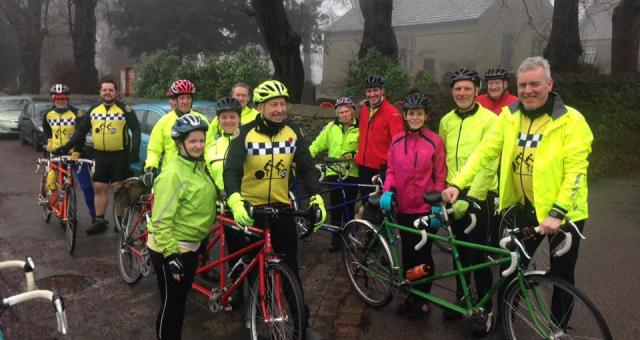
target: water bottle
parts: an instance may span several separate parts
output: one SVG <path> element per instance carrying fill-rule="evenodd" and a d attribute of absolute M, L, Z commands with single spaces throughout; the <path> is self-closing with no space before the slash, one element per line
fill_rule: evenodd
<path fill-rule="evenodd" d="M 407 270 L 405 275 L 408 280 L 413 281 L 420 279 L 428 275 L 429 275 L 431 267 L 426 264 L 421 264 L 417 266 L 415 266 L 415 267 L 408 270 Z"/>

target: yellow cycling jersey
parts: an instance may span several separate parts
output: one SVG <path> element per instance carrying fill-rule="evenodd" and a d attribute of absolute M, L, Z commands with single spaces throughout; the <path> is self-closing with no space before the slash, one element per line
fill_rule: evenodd
<path fill-rule="evenodd" d="M 95 150 L 102 151 L 115 151 L 126 150 L 128 143 L 128 135 L 126 129 L 126 119 L 125 114 L 131 110 L 116 103 L 108 106 L 103 103 L 101 103 L 96 106 L 88 110 L 88 117 L 90 120 L 92 136 Z"/>
<path fill-rule="evenodd" d="M 67 110 L 61 113 L 57 111 L 53 108 L 44 115 L 43 128 L 46 136 L 51 139 L 53 149 L 59 148 L 69 141 L 76 130 L 76 126 L 78 118 L 77 110 L 70 106 Z"/>

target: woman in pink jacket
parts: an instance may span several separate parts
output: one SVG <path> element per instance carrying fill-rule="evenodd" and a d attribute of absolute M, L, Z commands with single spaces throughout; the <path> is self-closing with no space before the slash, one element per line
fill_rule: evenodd
<path fill-rule="evenodd" d="M 423 95 L 418 94 L 407 97 L 403 107 L 404 127 L 405 131 L 394 136 L 389 149 L 386 177 L 384 185 L 384 192 L 380 200 L 381 209 L 391 210 L 391 202 L 395 196 L 397 203 L 396 209 L 398 224 L 412 226 L 414 220 L 430 212 L 431 206 L 423 202 L 423 194 L 427 192 L 440 191 L 444 190 L 446 174 L 445 149 L 441 138 L 435 133 L 426 127 L 427 115 L 427 100 Z M 421 240 L 418 235 L 408 233 L 400 231 L 402 243 L 402 264 L 405 271 L 421 264 L 426 264 L 431 268 L 429 275 L 434 275 L 434 264 L 431 252 L 432 241 L 428 240 L 427 244 L 419 251 L 415 251 L 414 246 Z M 424 317 L 430 308 L 426 303 L 415 301 L 409 296 L 397 309 L 398 315 L 405 315 L 412 319 L 419 319 Z M 432 289 L 430 283 L 415 288 L 428 292 Z"/>

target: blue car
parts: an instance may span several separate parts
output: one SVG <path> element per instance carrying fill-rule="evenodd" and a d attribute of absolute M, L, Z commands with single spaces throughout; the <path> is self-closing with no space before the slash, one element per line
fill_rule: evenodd
<path fill-rule="evenodd" d="M 146 159 L 147 149 L 151 132 L 153 128 L 159 119 L 171 111 L 171 107 L 164 100 L 156 102 L 132 105 L 133 108 L 140 123 L 141 135 L 141 141 L 139 153 L 140 162 L 131 164 L 131 171 L 137 174 L 141 173 Z M 216 103 L 212 101 L 194 101 L 192 105 L 193 109 L 203 114 L 211 121 L 216 114 Z"/>

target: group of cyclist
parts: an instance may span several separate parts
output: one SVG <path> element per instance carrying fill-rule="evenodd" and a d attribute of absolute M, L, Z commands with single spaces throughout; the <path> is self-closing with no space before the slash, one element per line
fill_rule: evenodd
<path fill-rule="evenodd" d="M 336 119 L 328 123 L 311 145 L 306 141 L 299 127 L 287 118 L 288 89 L 276 79 L 263 82 L 252 91 L 253 106 L 249 105 L 251 89 L 242 82 L 233 86 L 231 96 L 218 99 L 217 115 L 211 123 L 191 107 L 196 88 L 189 80 L 178 80 L 171 85 L 168 94 L 176 106 L 159 120 L 151 132 L 142 182 L 154 189 L 154 203 L 147 244 L 157 276 L 162 305 L 155 322 L 158 339 L 180 338 L 187 294 L 194 279 L 198 255 L 206 246 L 206 236 L 216 214 L 216 200 L 224 198 L 232 216 L 241 229 L 251 226 L 263 227 L 269 222 L 249 215 L 246 206 L 290 206 L 289 185 L 294 163 L 297 178 L 311 198 L 309 203 L 320 211 L 320 217 L 312 222 L 317 229 L 327 217 L 314 157 L 323 152 L 349 163 L 346 174 L 328 173 L 350 183 L 371 184 L 371 177 L 380 173 L 385 178 L 379 207 L 388 211 L 395 207 L 399 224 L 411 226 L 416 218 L 437 211 L 421 199 L 425 192 L 442 191 L 442 200 L 452 204 L 454 220 L 452 230 L 458 239 L 487 244 L 497 242 L 494 200 L 498 199 L 500 211 L 516 204 L 521 207 L 516 220 L 517 226 L 541 226 L 541 236 L 527 242 L 527 249 L 535 250 L 545 234 L 555 234 L 565 218 L 571 219 L 582 229 L 588 216 L 586 174 L 593 136 L 583 116 L 576 110 L 565 105 L 553 88 L 549 65 L 543 57 L 532 57 L 523 61 L 517 71 L 518 98 L 508 93 L 508 72 L 498 68 L 487 70 L 484 78 L 488 85 L 488 95 L 479 96 L 483 81 L 477 71 L 463 68 L 452 73 L 449 83 L 456 107 L 441 119 L 438 132 L 432 131 L 426 123 L 433 117 L 427 97 L 417 92 L 405 98 L 401 112 L 385 98 L 383 77 L 372 75 L 364 80 L 366 100 L 359 104 L 346 97 L 335 101 Z M 51 89 L 54 106 L 45 118 L 49 140 L 47 149 L 57 154 L 81 153 L 85 134 L 93 133 L 95 166 L 95 220 L 88 233 L 103 232 L 108 225 L 104 217 L 107 187 L 128 177 L 128 163 L 137 160 L 140 137 L 138 122 L 132 110 L 117 100 L 117 86 L 111 78 L 100 82 L 101 103 L 93 106 L 82 117 L 68 102 L 69 88 L 56 84 Z M 293 217 L 280 216 L 270 222 L 274 249 L 299 278 L 297 235 Z M 418 251 L 413 248 L 420 240 L 414 235 L 401 233 L 403 270 L 427 263 L 431 276 L 435 271 L 430 242 Z M 576 236 L 568 256 L 551 259 L 551 272 L 572 283 L 579 243 Z M 407 299 L 398 306 L 397 313 L 416 320 L 424 317 L 429 310 L 428 304 Z M 482 295 L 491 287 L 492 273 L 487 269 L 474 272 L 477 294 Z M 460 250 L 460 260 L 464 267 L 483 262 L 486 254 L 477 250 Z M 228 229 L 228 245 L 230 253 L 244 246 L 247 241 L 239 231 Z M 464 234 L 472 211 L 477 217 L 477 225 L 470 234 Z M 341 210 L 336 210 L 331 217 L 334 225 L 344 223 Z M 486 332 L 490 331 L 492 314 L 490 303 L 486 309 Z M 337 233 L 332 239 L 330 250 L 338 249 L 341 243 Z M 346 196 L 349 201 L 357 196 L 357 189 L 346 189 Z M 331 194 L 332 204 L 341 203 L 343 196 Z M 446 318 L 461 318 L 461 314 L 445 311 Z M 82 186 L 91 212 L 90 191 Z M 374 189 L 360 186 L 360 193 L 365 196 Z M 459 281 L 455 292 L 459 300 L 463 294 Z M 241 293 L 231 299 L 236 304 L 242 301 Z M 430 285 L 420 288 L 428 293 Z"/>

